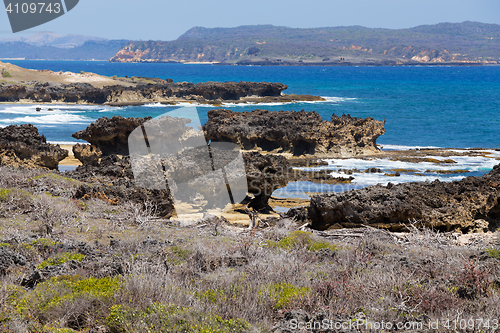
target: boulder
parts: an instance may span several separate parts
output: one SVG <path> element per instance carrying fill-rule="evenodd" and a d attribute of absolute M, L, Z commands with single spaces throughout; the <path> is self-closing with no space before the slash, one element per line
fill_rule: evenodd
<path fill-rule="evenodd" d="M 208 111 L 208 121 L 203 127 L 208 140 L 223 141 L 236 143 L 243 149 L 279 153 L 289 153 L 295 156 L 336 157 L 350 157 L 365 154 L 373 154 L 379 151 L 376 145 L 377 138 L 385 133 L 384 122 L 368 118 L 362 119 L 344 115 L 340 117 L 332 115 L 331 121 L 325 121 L 315 112 L 272 111 L 260 110 L 255 110 L 251 112 L 233 112 L 229 110 L 220 109 Z"/>
<path fill-rule="evenodd" d="M 431 183 L 424 182 L 381 185 L 370 186 L 363 189 L 344 192 L 319 195 L 312 197 L 310 205 L 307 209 L 312 229 L 325 230 L 334 226 L 351 227 L 358 227 L 364 224 L 396 231 L 406 230 L 405 224 L 416 220 L 429 227 L 444 231 L 479 232 L 477 231 L 496 230 L 500 225 L 500 165 L 496 165 L 490 173 L 481 177 L 468 177 L 460 181 L 449 182 L 441 182 L 437 180 Z"/>
<path fill-rule="evenodd" d="M 83 165 L 98 165 L 99 159 L 102 155 L 102 151 L 97 147 L 93 145 L 75 144 L 72 149 L 75 158 L 81 161 Z"/>
<path fill-rule="evenodd" d="M 4 128 L 0 128 L 0 165 L 4 165 L 18 167 L 36 168 L 57 169 L 59 162 L 68 156 L 68 151 L 59 147 L 59 145 L 47 144 L 45 136 L 39 134 L 37 128 L 30 124 L 19 125 L 11 125 Z"/>

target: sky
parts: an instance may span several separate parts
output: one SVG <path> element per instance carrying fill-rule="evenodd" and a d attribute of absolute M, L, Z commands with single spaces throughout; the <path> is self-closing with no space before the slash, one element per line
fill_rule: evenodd
<path fill-rule="evenodd" d="M 402 0 L 258 0 L 247 1 L 238 0 L 81 0 L 72 11 L 52 21 L 26 31 L 13 34 L 5 11 L 0 12 L 0 38 L 7 38 L 30 35 L 43 31 L 51 31 L 62 35 L 75 34 L 115 39 L 144 40 L 173 40 L 194 26 L 211 27 L 234 27 L 242 25 L 267 24 L 300 28 L 359 25 L 372 28 L 386 28 L 397 29 L 444 22 L 454 22 L 473 21 L 500 24 L 500 0 L 420 0 L 416 1 Z"/>

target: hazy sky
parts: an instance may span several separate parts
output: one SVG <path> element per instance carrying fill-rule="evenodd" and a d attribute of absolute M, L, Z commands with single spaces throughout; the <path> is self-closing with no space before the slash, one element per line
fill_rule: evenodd
<path fill-rule="evenodd" d="M 174 40 L 193 26 L 214 27 L 233 27 L 241 25 L 268 24 L 302 28 L 307 27 L 314 27 L 360 25 L 368 27 L 397 28 L 406 28 L 426 24 L 433 24 L 443 22 L 452 22 L 475 21 L 500 24 L 500 0 L 418 0 L 414 1 L 404 0 L 313 0 L 306 1 L 290 0 L 255 0 L 249 1 L 233 0 L 80 0 L 79 4 L 67 14 L 53 21 L 19 34 L 29 35 L 41 31 L 50 31 L 62 34 L 79 34 L 113 39 L 152 40 Z M 7 14 L 3 11 L 0 15 L 0 38 L 14 37 L 8 22 Z"/>

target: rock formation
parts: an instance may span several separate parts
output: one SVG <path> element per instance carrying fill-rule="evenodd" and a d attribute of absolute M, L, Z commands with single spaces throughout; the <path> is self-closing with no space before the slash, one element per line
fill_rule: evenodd
<path fill-rule="evenodd" d="M 208 121 L 203 127 L 208 140 L 225 141 L 239 144 L 242 149 L 249 150 L 258 150 L 277 153 L 290 153 L 296 156 L 335 157 L 350 157 L 363 154 L 372 154 L 377 152 L 376 139 L 381 135 L 385 133 L 384 122 L 379 121 L 369 118 L 362 119 L 344 115 L 340 117 L 332 115 L 331 121 L 323 121 L 320 115 L 315 112 L 301 112 L 255 110 L 251 112 L 238 113 L 227 110 L 220 109 L 208 111 Z"/>
<path fill-rule="evenodd" d="M 11 125 L 4 128 L 0 128 L 0 165 L 5 165 L 19 167 L 57 169 L 59 162 L 68 156 L 68 152 L 57 145 L 47 144 L 46 139 L 43 135 L 39 135 L 37 128 L 30 124 L 19 125 Z"/>
<path fill-rule="evenodd" d="M 99 159 L 102 155 L 102 151 L 97 147 L 93 145 L 75 144 L 72 149 L 74 155 L 76 159 L 80 160 L 84 165 L 92 165 L 97 166 Z"/>
<path fill-rule="evenodd" d="M 414 220 L 420 221 L 426 226 L 445 231 L 455 231 L 472 232 L 490 229 L 494 230 L 500 226 L 500 165 L 496 165 L 490 173 L 481 177 L 468 177 L 462 180 L 448 183 L 436 181 L 429 183 L 404 183 L 396 185 L 390 184 L 386 186 L 377 185 L 358 190 L 313 196 L 307 214 L 313 228 L 323 230 L 330 228 L 351 227 L 358 227 L 363 224 L 398 231 L 405 230 L 405 224 Z"/>
<path fill-rule="evenodd" d="M 74 176 L 79 179 L 95 178 L 95 174 L 104 177 L 100 183 L 107 183 L 122 179 L 130 186 L 146 188 L 156 188 L 152 186 L 147 186 L 157 182 L 158 176 L 155 171 L 154 161 L 148 159 L 144 164 L 137 157 L 134 161 L 137 179 L 133 183 L 134 177 L 128 145 L 129 136 L 135 128 L 144 125 L 149 143 L 155 143 L 155 147 L 161 151 L 152 152 L 162 158 L 165 179 L 168 179 L 169 190 L 178 193 L 177 183 L 193 188 L 204 197 L 195 199 L 203 201 L 205 205 L 217 207 L 217 199 L 223 198 L 222 191 L 227 195 L 227 188 L 221 185 L 219 178 L 210 176 L 213 167 L 218 170 L 235 160 L 239 151 L 227 150 L 216 150 L 215 143 L 211 147 L 213 156 L 218 156 L 213 161 L 214 165 L 208 162 L 208 146 L 199 147 L 199 142 L 206 143 L 203 133 L 186 126 L 188 120 L 179 118 L 163 117 L 143 125 L 152 118 L 132 118 L 114 117 L 110 118 L 101 118 L 82 131 L 72 134 L 76 138 L 86 140 L 94 146 L 79 145 L 74 147 L 75 156 L 84 164 L 76 170 Z M 248 186 L 248 193 L 254 196 L 250 206 L 257 208 L 269 208 L 267 203 L 274 189 L 285 186 L 293 173 L 288 162 L 284 157 L 271 155 L 262 155 L 256 152 L 243 153 L 243 163 L 241 172 L 235 172 L 234 167 L 225 169 L 229 183 L 240 187 L 231 189 L 235 192 L 246 185 Z M 168 154 L 172 147 L 189 145 L 193 142 L 197 148 L 185 150 L 181 153 Z M 117 196 L 106 189 L 105 195 L 112 200 Z M 247 181 L 241 185 L 238 181 L 238 177 L 245 176 Z M 103 157 L 100 162 L 98 152 L 102 151 Z M 184 198 L 186 202 L 194 198 Z M 171 197 L 170 193 L 163 198 Z M 125 156 L 120 158 L 116 154 Z M 168 145 L 163 147 L 161 143 Z M 243 193 L 247 192 L 245 187 Z"/>
<path fill-rule="evenodd" d="M 128 138 L 134 129 L 142 125 L 147 121 L 152 119 L 151 117 L 141 118 L 124 118 L 120 116 L 115 116 L 111 118 L 106 117 L 100 118 L 96 121 L 92 123 L 84 130 L 74 133 L 72 137 L 86 141 L 98 148 L 105 155 L 117 154 L 124 155 L 128 155 Z"/>
<path fill-rule="evenodd" d="M 254 199 L 251 204 L 254 208 L 268 208 L 268 201 L 275 190 L 286 186 L 288 182 L 288 178 L 291 171 L 290 163 L 282 156 L 278 156 L 269 154 L 265 155 L 255 152 L 248 152 L 243 154 L 247 176 L 248 188 L 250 194 L 254 195 Z"/>
<path fill-rule="evenodd" d="M 187 101 L 193 101 L 203 103 L 221 103 L 226 101 L 237 102 L 245 102 L 248 97 L 250 102 L 259 98 L 263 101 L 273 101 L 316 100 L 323 100 L 319 97 L 291 95 L 282 97 L 281 92 L 288 87 L 282 83 L 254 82 L 215 82 L 191 83 L 185 82 L 175 83 L 170 80 L 161 80 L 153 78 L 141 78 L 142 82 L 132 86 L 117 85 L 100 88 L 94 86 L 89 83 L 75 83 L 67 84 L 52 82 L 44 82 L 32 81 L 24 83 L 0 84 L 0 102 L 47 103 L 53 102 L 64 103 L 93 104 L 128 105 L 151 103 L 157 102 L 172 103 Z"/>

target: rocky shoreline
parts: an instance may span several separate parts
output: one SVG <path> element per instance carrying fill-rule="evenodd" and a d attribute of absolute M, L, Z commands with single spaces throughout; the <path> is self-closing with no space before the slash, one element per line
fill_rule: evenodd
<path fill-rule="evenodd" d="M 10 64 L 0 62 L 0 67 L 2 71 L 2 80 L 0 80 L 0 103 L 41 104 L 94 104 L 115 106 L 142 105 L 152 103 L 161 103 L 169 105 L 174 105 L 180 103 L 192 103 L 218 105 L 226 103 L 262 103 L 306 101 L 324 101 L 322 97 L 307 95 L 286 95 L 282 93 L 288 86 L 281 83 L 257 82 L 204 82 L 200 83 L 174 82 L 170 79 L 165 80 L 156 78 L 142 77 L 107 77 L 91 73 L 54 72 L 47 70 L 29 70 Z"/>
<path fill-rule="evenodd" d="M 271 196 L 277 188 L 286 187 L 289 182 L 306 181 L 321 184 L 349 184 L 358 173 L 374 172 L 380 174 L 381 170 L 344 170 L 342 176 L 332 176 L 329 170 L 301 170 L 323 164 L 320 158 L 364 158 L 383 157 L 398 161 L 429 162 L 444 165 L 455 162 L 449 158 L 450 154 L 465 156 L 488 156 L 486 152 L 460 152 L 415 150 L 403 155 L 378 151 L 375 139 L 384 132 L 383 123 L 370 118 L 362 119 L 333 115 L 331 121 L 323 121 L 315 112 L 271 112 L 262 110 L 240 113 L 220 109 L 209 111 L 209 120 L 201 132 L 178 133 L 185 141 L 192 136 L 206 135 L 202 139 L 234 143 L 240 146 L 247 176 L 248 197 L 239 209 L 248 208 L 263 212 L 273 211 L 271 205 L 279 205 L 279 200 Z M 498 165 L 487 175 L 480 177 L 468 177 L 460 181 L 427 183 L 421 182 L 369 186 L 363 189 L 338 193 L 313 195 L 310 202 L 301 201 L 299 206 L 310 203 L 307 207 L 294 207 L 291 201 L 284 205 L 291 208 L 285 215 L 310 225 L 312 229 L 322 230 L 344 228 L 357 228 L 364 225 L 396 231 L 405 231 L 408 223 L 418 220 L 426 226 L 445 231 L 480 232 L 496 229 L 500 224 Z M 144 125 L 151 118 L 125 118 L 117 116 L 112 118 L 101 118 L 73 136 L 87 141 L 88 145 L 73 145 L 73 156 L 83 164 L 65 175 L 82 182 L 73 195 L 76 200 L 100 199 L 111 204 L 130 202 L 137 204 L 149 202 L 157 207 L 156 214 L 165 219 L 176 215 L 170 190 L 153 190 L 142 188 L 135 183 L 128 147 L 128 137 L 135 129 Z M 68 156 L 67 152 L 55 145 L 48 144 L 31 124 L 0 129 L 1 164 L 16 167 L 49 169 L 56 170 L 59 162 Z M 205 195 L 217 197 L 219 183 L 207 179 L 204 187 Z M 183 174 L 180 179 L 197 178 L 193 168 L 192 174 Z M 172 170 L 180 170 L 173 160 L 167 163 Z M 395 175 L 415 170 L 395 170 Z M 197 203 L 189 208 L 195 216 Z M 204 161 L 199 162 L 200 169 L 208 167 Z M 436 170 L 437 173 L 451 173 L 456 171 Z M 301 140 L 307 140 L 307 150 Z"/>

